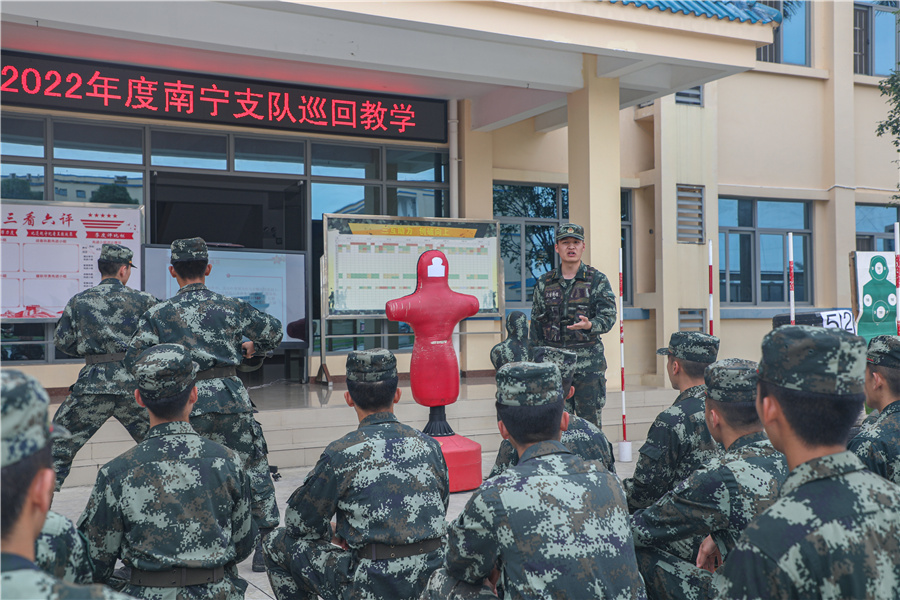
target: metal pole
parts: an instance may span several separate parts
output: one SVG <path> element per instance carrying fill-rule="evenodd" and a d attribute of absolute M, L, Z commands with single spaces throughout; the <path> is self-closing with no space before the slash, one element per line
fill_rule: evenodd
<path fill-rule="evenodd" d="M 709 306 L 708 323 L 709 335 L 713 335 L 713 312 L 714 308 L 713 267 L 713 246 L 712 239 L 708 239 L 708 261 L 709 265 L 708 268 L 709 290 Z"/>
<path fill-rule="evenodd" d="M 622 462 L 630 462 L 632 459 L 632 451 L 631 444 L 627 439 L 626 416 L 625 372 L 624 334 L 623 283 L 623 251 L 620 247 L 619 252 L 619 311 L 620 333 L 620 362 L 621 384 L 622 420 L 622 434 L 623 440 L 619 445 L 619 460 Z"/>
<path fill-rule="evenodd" d="M 795 296 L 794 273 L 793 235 L 793 233 L 789 231 L 788 236 L 789 276 L 789 292 L 790 314 L 790 321 L 791 325 L 795 325 Z"/>

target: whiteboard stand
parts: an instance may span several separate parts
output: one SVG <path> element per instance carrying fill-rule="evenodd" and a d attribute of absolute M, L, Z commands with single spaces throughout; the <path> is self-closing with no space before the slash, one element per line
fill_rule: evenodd
<path fill-rule="evenodd" d="M 315 379 L 315 383 L 326 385 L 329 387 L 333 387 L 333 382 L 326 363 L 326 349 L 325 322 L 325 318 L 320 318 L 320 365 Z"/>

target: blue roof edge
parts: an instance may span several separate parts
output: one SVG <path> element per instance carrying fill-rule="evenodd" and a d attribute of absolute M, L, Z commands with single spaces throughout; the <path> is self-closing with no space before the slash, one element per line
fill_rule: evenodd
<path fill-rule="evenodd" d="M 723 0 L 719 1 L 703 0 L 605 0 L 611 3 L 654 9 L 664 12 L 669 9 L 673 14 L 680 13 L 687 15 L 702 16 L 724 20 L 767 24 L 774 22 L 780 25 L 783 19 L 781 12 L 754 0 Z"/>

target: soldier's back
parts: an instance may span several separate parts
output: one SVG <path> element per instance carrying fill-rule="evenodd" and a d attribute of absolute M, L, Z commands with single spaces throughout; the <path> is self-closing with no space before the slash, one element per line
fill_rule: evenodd
<path fill-rule="evenodd" d="M 900 400 L 888 405 L 873 424 L 863 428 L 848 444 L 848 448 L 873 472 L 896 484 L 900 484 Z"/>
<path fill-rule="evenodd" d="M 35 568 L 8 568 L 4 565 L 2 575 L 0 575 L 0 599 L 8 600 L 128 600 L 134 597 L 113 591 L 107 587 L 100 585 L 78 585 L 61 580 Z M 6 554 L 4 560 L 9 560 Z"/>

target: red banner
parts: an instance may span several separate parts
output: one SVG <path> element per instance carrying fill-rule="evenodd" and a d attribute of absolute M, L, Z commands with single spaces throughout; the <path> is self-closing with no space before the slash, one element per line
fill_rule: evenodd
<path fill-rule="evenodd" d="M 133 232 L 104 232 L 86 231 L 86 239 L 133 239 Z"/>

